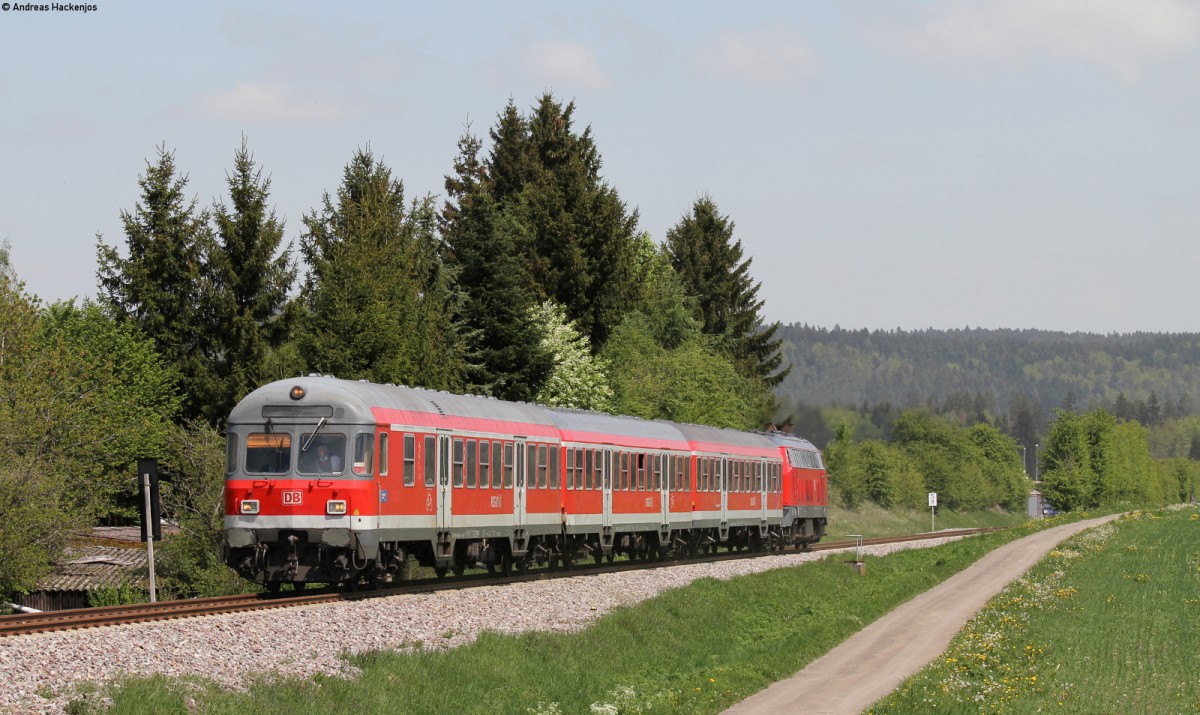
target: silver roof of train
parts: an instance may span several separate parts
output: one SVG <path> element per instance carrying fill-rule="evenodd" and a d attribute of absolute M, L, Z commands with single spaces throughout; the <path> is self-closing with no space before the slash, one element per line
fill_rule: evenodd
<path fill-rule="evenodd" d="M 277 381 L 261 387 L 249 394 L 231 411 L 230 424 L 262 423 L 264 408 L 296 407 L 302 405 L 338 405 L 344 412 L 331 418 L 334 423 L 373 424 L 377 421 L 372 409 L 376 407 L 429 414 L 431 424 L 436 424 L 438 417 L 463 417 L 554 426 L 548 417 L 546 409 L 536 405 L 509 402 L 488 398 L 393 385 L 386 385 L 314 375 Z M 306 393 L 302 400 L 293 400 L 288 396 L 293 387 L 302 387 Z"/>
<path fill-rule="evenodd" d="M 749 447 L 780 446 L 816 450 L 810 442 L 794 435 L 778 432 L 761 433 L 568 409 L 551 408 L 535 404 L 512 402 L 485 397 L 343 379 L 318 374 L 275 381 L 256 389 L 235 406 L 230 416 L 230 425 L 263 423 L 265 407 L 276 423 L 315 422 L 320 417 L 294 408 L 334 404 L 339 412 L 327 417 L 331 423 L 374 424 L 377 420 L 372 408 L 376 407 L 428 414 L 430 425 L 436 425 L 438 418 L 472 418 L 539 425 L 565 431 L 588 432 L 675 442 L 682 448 L 692 442 L 721 443 Z M 293 400 L 288 396 L 294 386 L 306 391 L 303 399 Z M 278 416 L 291 411 L 295 416 Z"/>

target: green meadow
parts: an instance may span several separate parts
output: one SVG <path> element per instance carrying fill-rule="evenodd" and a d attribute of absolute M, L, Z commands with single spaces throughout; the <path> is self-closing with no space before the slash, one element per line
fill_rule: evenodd
<path fill-rule="evenodd" d="M 111 697 L 111 713 L 441 713 L 588 714 L 715 713 L 798 670 L 897 605 L 953 575 L 999 545 L 1065 519 L 1060 517 L 929 549 L 912 550 L 870 560 L 867 576 L 858 576 L 839 554 L 811 564 L 723 581 L 707 579 L 607 615 L 583 632 L 572 634 L 485 635 L 473 644 L 450 651 L 372 654 L 349 659 L 361 671 L 356 678 L 259 679 L 245 692 L 229 692 L 204 681 L 157 678 L 126 681 L 74 703 L 75 713 L 99 711 L 99 696 Z M 1011 605 L 1019 598 L 1030 620 L 1021 637 L 1004 646 L 1016 684 L 1002 680 L 951 694 L 945 684 L 963 682 L 1001 652 L 998 642 L 984 650 L 948 653 L 929 685 L 908 685 L 876 709 L 882 712 L 1032 712 L 1047 705 L 1064 712 L 1096 712 L 1096 705 L 1124 703 L 1121 712 L 1179 712 L 1197 708 L 1196 692 L 1185 643 L 1196 649 L 1195 628 L 1186 629 L 1187 618 L 1197 616 L 1198 525 L 1189 511 L 1140 516 L 1066 544 L 1033 573 L 1029 595 L 1005 594 Z M 1116 654 L 1104 660 L 1104 676 L 1084 672 L 1100 658 L 1082 659 L 1077 651 L 1087 642 L 1077 631 L 1091 627 L 1102 605 L 1114 631 L 1095 629 L 1096 639 Z M 955 642 L 982 643 L 981 636 L 994 640 L 1018 617 L 1006 611 L 970 641 L 966 633 Z M 1183 559 L 1190 586 L 1177 585 L 1167 569 L 1140 561 L 1153 555 L 1172 563 Z M 1130 610 L 1164 620 L 1145 625 L 1130 622 L 1120 603 L 1143 605 Z M 1045 634 L 1059 618 L 1069 619 L 1058 641 Z M 1092 696 L 1098 681 L 1105 681 L 1105 700 Z M 1115 572 L 1092 583 L 1100 565 Z M 1089 591 L 1104 591 L 1097 606 L 1088 599 Z"/>
<path fill-rule="evenodd" d="M 992 600 L 957 637 L 944 655 L 871 710 L 875 713 L 1200 713 L 1200 510 L 1194 507 L 1137 513 L 1067 540 L 1025 576 Z"/>

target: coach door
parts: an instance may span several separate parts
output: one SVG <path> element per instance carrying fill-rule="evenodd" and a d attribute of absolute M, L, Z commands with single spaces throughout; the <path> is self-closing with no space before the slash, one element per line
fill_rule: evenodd
<path fill-rule="evenodd" d="M 613 510 L 612 475 L 613 455 L 611 449 L 604 449 L 602 458 L 603 474 L 602 486 L 603 490 L 602 495 L 602 525 L 605 529 L 609 533 L 613 524 Z"/>
<path fill-rule="evenodd" d="M 513 483 L 514 523 L 514 530 L 525 530 L 527 522 L 527 512 L 526 499 L 527 495 L 526 464 L 525 456 L 526 444 L 523 440 L 519 440 L 514 443 L 515 474 Z"/>
<path fill-rule="evenodd" d="M 765 532 L 767 527 L 768 511 L 768 505 L 769 475 L 770 474 L 769 465 L 765 460 L 760 460 L 756 465 L 756 478 L 759 488 L 760 510 L 760 528 Z"/>
<path fill-rule="evenodd" d="M 452 507 L 451 500 L 452 496 L 451 479 L 451 460 L 450 456 L 451 438 L 448 434 L 439 433 L 438 439 L 437 490 L 437 530 L 441 532 L 447 532 L 451 530 Z"/>
<path fill-rule="evenodd" d="M 728 510 L 729 466 L 728 461 L 725 457 L 721 457 L 716 460 L 719 471 L 718 480 L 720 491 L 720 505 L 721 519 L 720 523 L 723 535 L 728 522 Z"/>
<path fill-rule="evenodd" d="M 672 457 L 668 455 L 657 455 L 658 465 L 656 472 L 660 494 L 661 505 L 660 510 L 660 524 L 663 530 L 669 529 L 670 519 L 670 492 L 672 475 Z"/>

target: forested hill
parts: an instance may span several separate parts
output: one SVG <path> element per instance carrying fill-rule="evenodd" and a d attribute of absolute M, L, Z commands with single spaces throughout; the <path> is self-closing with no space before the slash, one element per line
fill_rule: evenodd
<path fill-rule="evenodd" d="M 843 405 L 946 406 L 956 402 L 966 409 L 1006 416 L 1015 404 L 1031 401 L 1046 413 L 1056 407 L 1079 409 L 1104 406 L 1117 412 L 1160 411 L 1163 416 L 1180 416 L 1195 411 L 1192 395 L 1200 394 L 1200 334 L 1167 334 L 1145 333 L 1102 335 L 1031 330 L 990 330 L 986 329 L 891 331 L 829 329 L 793 324 L 779 329 L 785 358 L 794 368 L 777 390 L 784 407 Z"/>

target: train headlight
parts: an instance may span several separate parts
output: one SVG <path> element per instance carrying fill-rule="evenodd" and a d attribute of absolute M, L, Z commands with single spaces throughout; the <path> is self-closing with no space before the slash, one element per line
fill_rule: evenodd
<path fill-rule="evenodd" d="M 347 504 L 346 500 L 327 500 L 327 507 L 326 511 L 327 515 L 345 515 L 347 512 Z"/>
<path fill-rule="evenodd" d="M 259 500 L 242 499 L 240 503 L 240 513 L 249 515 L 258 514 L 260 509 Z"/>

